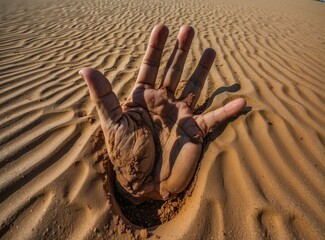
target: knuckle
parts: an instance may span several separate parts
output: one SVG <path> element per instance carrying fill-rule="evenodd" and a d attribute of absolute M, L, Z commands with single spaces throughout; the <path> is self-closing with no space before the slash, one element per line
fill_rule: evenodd
<path fill-rule="evenodd" d="M 143 60 L 143 64 L 149 66 L 147 67 L 155 68 L 159 67 L 159 63 L 157 61 L 151 60 Z"/>

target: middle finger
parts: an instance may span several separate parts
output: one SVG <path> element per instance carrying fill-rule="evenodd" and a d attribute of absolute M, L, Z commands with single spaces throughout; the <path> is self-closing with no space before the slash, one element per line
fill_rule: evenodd
<path fill-rule="evenodd" d="M 188 54 L 194 35 L 194 30 L 192 27 L 184 25 L 180 29 L 175 47 L 167 63 L 166 68 L 163 79 L 163 86 L 167 88 L 170 92 L 174 93 L 176 89 L 182 74 L 186 58 Z"/>

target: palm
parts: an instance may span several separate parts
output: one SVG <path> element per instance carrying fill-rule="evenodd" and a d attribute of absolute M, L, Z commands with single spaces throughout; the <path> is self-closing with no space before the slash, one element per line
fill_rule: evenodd
<path fill-rule="evenodd" d="M 151 138 L 154 143 L 147 143 L 146 148 L 151 148 L 152 145 L 155 146 L 155 155 L 147 156 L 146 160 L 147 164 L 153 164 L 153 170 L 151 175 L 155 186 L 159 191 L 158 197 L 168 198 L 170 191 L 170 186 L 164 186 L 163 183 L 175 186 L 176 182 L 171 184 L 172 179 L 167 180 L 171 175 L 172 170 L 177 172 L 178 168 L 182 167 L 183 176 L 192 176 L 200 156 L 202 142 L 204 137 L 202 132 L 199 128 L 193 117 L 191 109 L 185 102 L 177 101 L 173 95 L 166 88 L 156 90 L 142 84 L 139 84 L 133 91 L 129 100 L 125 103 L 123 107 L 125 114 L 138 112 L 139 109 L 142 113 L 138 115 L 142 117 L 142 124 L 148 128 L 153 137 Z M 185 188 L 191 178 L 187 178 L 179 182 L 182 184 L 181 189 Z M 155 192 L 148 194 L 152 197 L 156 196 Z M 142 141 L 140 137 L 134 141 Z M 151 151 L 151 149 L 146 149 L 146 153 Z"/>
<path fill-rule="evenodd" d="M 88 68 L 81 70 L 81 74 L 85 79 L 88 85 L 92 99 L 96 104 L 110 157 L 115 171 L 119 190 L 128 198 L 135 201 L 141 201 L 145 199 L 166 199 L 175 195 L 185 189 L 193 176 L 201 154 L 203 140 L 209 129 L 241 110 L 245 105 L 244 99 L 238 99 L 215 111 L 202 115 L 193 115 L 192 111 L 197 101 L 204 82 L 215 56 L 214 50 L 209 49 L 204 53 L 196 70 L 190 78 L 179 99 L 174 96 L 191 42 L 194 35 L 193 29 L 189 27 L 183 27 L 180 31 L 175 49 L 167 64 L 161 88 L 155 89 L 155 83 L 162 52 L 169 30 L 164 26 L 157 26 L 152 33 L 147 51 L 142 64 L 137 81 L 129 97 L 124 104 L 120 105 L 108 82 L 103 75 L 96 71 Z"/>

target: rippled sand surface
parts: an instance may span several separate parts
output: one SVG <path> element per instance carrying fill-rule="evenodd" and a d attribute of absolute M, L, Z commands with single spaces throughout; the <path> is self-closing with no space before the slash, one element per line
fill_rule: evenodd
<path fill-rule="evenodd" d="M 110 187 L 104 190 L 106 157 L 95 107 L 90 101 L 85 84 L 77 72 L 84 66 L 94 67 L 105 73 L 121 101 L 128 95 L 135 80 L 151 29 L 158 23 L 165 23 L 171 30 L 163 60 L 164 65 L 172 49 L 177 32 L 182 24 L 191 24 L 197 32 L 185 68 L 180 87 L 192 72 L 204 49 L 210 46 L 216 50 L 217 58 L 202 92 L 199 105 L 209 98 L 207 112 L 241 95 L 252 109 L 211 134 L 203 152 L 192 195 L 186 198 L 184 206 L 175 218 L 142 234 L 154 238 L 169 239 L 322 239 L 325 235 L 325 106 L 325 40 L 324 17 L 325 3 L 306 0 L 270 1 L 238 0 L 182 0 L 178 1 L 164 0 L 65 1 L 61 0 L 0 0 L 0 235 L 0 239 L 60 239 L 127 238 L 138 228 L 122 216 Z"/>

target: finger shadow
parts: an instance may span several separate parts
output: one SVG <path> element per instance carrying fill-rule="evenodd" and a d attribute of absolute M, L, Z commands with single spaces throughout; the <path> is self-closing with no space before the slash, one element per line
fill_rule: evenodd
<path fill-rule="evenodd" d="M 224 86 L 217 89 L 212 93 L 210 97 L 208 97 L 202 105 L 197 107 L 194 111 L 193 113 L 197 115 L 202 113 L 212 105 L 213 100 L 216 96 L 221 94 L 225 92 L 236 92 L 240 90 L 241 88 L 240 84 L 236 83 L 230 86 Z"/>

